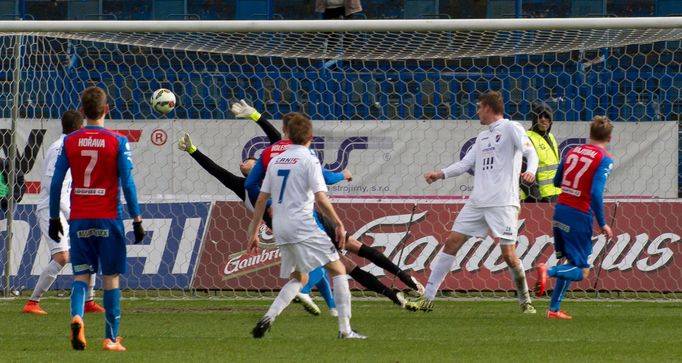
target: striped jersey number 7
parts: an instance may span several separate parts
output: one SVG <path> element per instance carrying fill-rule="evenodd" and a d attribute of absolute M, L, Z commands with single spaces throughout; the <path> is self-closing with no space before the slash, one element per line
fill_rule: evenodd
<path fill-rule="evenodd" d="M 92 172 L 98 160 L 98 150 L 81 150 L 81 156 L 85 157 L 89 157 L 90 159 L 85 169 L 84 173 L 84 177 L 83 186 L 86 187 L 90 187 L 91 182 L 91 178 Z"/>
<path fill-rule="evenodd" d="M 278 203 L 281 204 L 282 203 L 285 190 L 290 171 L 289 169 L 281 169 L 277 171 L 277 176 L 283 177 L 282 184 L 279 195 L 278 199 Z"/>
<path fill-rule="evenodd" d="M 565 171 L 564 175 L 564 179 L 562 182 L 562 186 L 566 186 L 575 189 L 579 189 L 579 183 L 581 178 L 589 168 L 593 161 L 594 160 L 590 158 L 585 156 L 580 156 L 580 157 L 575 154 L 569 154 L 566 161 L 568 165 Z M 580 162 L 582 164 L 581 168 L 573 175 L 570 174 L 577 167 Z"/>

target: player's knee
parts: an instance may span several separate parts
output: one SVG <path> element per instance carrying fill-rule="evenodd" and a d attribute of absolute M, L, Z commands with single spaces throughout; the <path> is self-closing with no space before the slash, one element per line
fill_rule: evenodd
<path fill-rule="evenodd" d="M 512 268 L 516 268 L 520 263 L 520 259 L 514 254 L 503 254 L 503 258 L 508 266 L 508 267 Z"/>
<path fill-rule="evenodd" d="M 513 268 L 518 266 L 520 262 L 519 258 L 516 254 L 515 245 L 513 241 L 505 240 L 500 238 L 500 243 L 501 253 L 504 260 L 508 266 Z"/>
<path fill-rule="evenodd" d="M 295 271 L 290 274 L 290 278 L 295 280 L 299 282 L 303 285 L 307 284 L 308 280 L 308 274 L 305 274 L 298 271 Z"/>
<path fill-rule="evenodd" d="M 351 252 L 356 254 L 359 252 L 361 245 L 362 244 L 358 241 L 354 239 L 350 238 L 347 242 L 345 248 L 347 250 Z"/>
<path fill-rule="evenodd" d="M 62 251 L 64 252 L 60 252 L 56 253 L 52 256 L 54 261 L 58 263 L 63 267 L 68 263 L 68 252 L 66 251 Z"/>
<path fill-rule="evenodd" d="M 74 280 L 77 281 L 83 282 L 87 284 L 89 284 L 91 275 L 89 274 L 80 274 L 78 275 L 74 275 Z"/>
<path fill-rule="evenodd" d="M 348 258 L 344 256 L 340 258 L 340 260 L 345 269 L 345 271 L 349 273 L 357 267 L 357 266 L 358 265 Z M 330 273 L 332 272 L 330 271 L 329 271 Z"/>
<path fill-rule="evenodd" d="M 350 273 L 351 270 L 347 269 L 341 261 L 337 260 L 335 260 L 325 265 L 326 270 L 329 272 L 332 277 L 343 275 Z"/>
<path fill-rule="evenodd" d="M 103 275 L 102 277 L 102 281 L 103 289 L 105 290 L 109 290 L 116 289 L 120 287 L 119 282 L 119 274 L 114 274 L 112 275 Z M 78 275 L 81 276 L 88 276 L 88 282 L 91 275 Z"/>
<path fill-rule="evenodd" d="M 453 232 L 446 238 L 445 244 L 443 248 L 443 252 L 452 255 L 456 254 L 461 247 L 467 239 L 467 236 L 457 232 Z"/>

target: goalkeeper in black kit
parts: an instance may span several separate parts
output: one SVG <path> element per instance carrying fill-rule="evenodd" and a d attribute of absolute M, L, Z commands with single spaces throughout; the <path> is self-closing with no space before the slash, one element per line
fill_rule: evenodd
<path fill-rule="evenodd" d="M 178 142 L 179 149 L 187 152 L 207 171 L 232 191 L 244 202 L 247 209 L 253 210 L 253 204 L 249 199 L 245 189 L 246 178 L 256 163 L 256 159 L 250 158 L 244 159 L 240 165 L 240 170 L 243 176 L 236 175 L 223 168 L 201 152 L 192 142 L 189 135 L 185 134 Z M 397 293 L 382 283 L 372 274 L 363 270 L 344 256 L 342 259 L 355 268 L 349 269 L 349 275 L 360 284 L 373 291 L 384 295 L 396 304 L 403 307 L 406 301 L 402 293 Z M 250 119 L 258 124 L 267 136 L 271 144 L 282 140 L 282 136 L 270 122 L 242 99 L 241 101 L 232 105 L 231 110 L 237 117 Z M 401 270 L 374 248 L 364 245 L 363 252 L 372 252 L 359 254 L 383 268 L 389 267 L 392 273 L 399 275 L 403 281 L 407 281 L 410 288 L 417 290 L 421 296 L 423 287 L 405 271 Z M 327 184 L 333 184 L 345 179 L 350 181 L 353 176 L 346 170 L 336 173 L 323 169 L 323 175 Z M 272 227 L 270 214 L 266 211 L 262 217 L 268 228 Z M 322 224 L 333 231 L 333 227 L 323 219 Z M 310 310 L 306 305 L 306 311 L 317 310 L 319 315 L 319 308 L 314 307 Z"/>

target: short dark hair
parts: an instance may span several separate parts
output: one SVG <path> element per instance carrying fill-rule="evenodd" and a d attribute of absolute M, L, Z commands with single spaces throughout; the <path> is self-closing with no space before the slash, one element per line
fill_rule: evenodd
<path fill-rule="evenodd" d="M 307 143 L 312 137 L 312 123 L 309 118 L 299 113 L 295 112 L 293 113 L 287 113 L 284 117 L 288 119 L 287 124 L 288 134 L 291 141 L 295 144 L 299 145 L 303 145 Z"/>
<path fill-rule="evenodd" d="M 107 102 L 107 98 L 106 94 L 104 90 L 96 86 L 92 86 L 83 91 L 81 95 L 81 106 L 83 110 L 84 115 L 90 120 L 96 120 L 102 117 L 106 110 Z"/>
<path fill-rule="evenodd" d="M 611 136 L 613 128 L 613 124 L 611 122 L 606 116 L 595 116 L 592 121 L 590 125 L 590 139 L 597 141 L 608 141 Z"/>
<path fill-rule="evenodd" d="M 482 105 L 489 106 L 495 114 L 504 114 L 504 102 L 501 93 L 497 91 L 491 91 L 485 94 L 481 94 L 478 98 L 478 100 Z"/>
<path fill-rule="evenodd" d="M 63 134 L 69 134 L 81 128 L 83 124 L 83 116 L 80 112 L 73 110 L 68 110 L 62 115 L 61 120 L 62 130 Z"/>

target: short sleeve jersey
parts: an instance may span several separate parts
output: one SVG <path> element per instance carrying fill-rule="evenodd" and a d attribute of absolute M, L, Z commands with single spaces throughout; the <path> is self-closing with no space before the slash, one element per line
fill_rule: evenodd
<path fill-rule="evenodd" d="M 327 193 L 327 188 L 323 177 L 319 160 L 310 149 L 300 145 L 291 145 L 288 150 L 271 160 L 268 167 L 261 191 L 271 194 L 273 213 L 273 230 L 277 244 L 284 244 L 300 242 L 321 234 L 320 230 L 315 221 L 313 211 L 315 198 L 314 193 L 322 191 Z"/>
<path fill-rule="evenodd" d="M 40 190 L 37 205 L 37 210 L 49 209 L 49 205 L 50 185 L 52 177 L 54 173 L 57 157 L 61 152 L 65 135 L 63 135 L 52 144 L 51 144 L 47 151 L 43 165 L 43 173 L 42 171 Z M 68 171 L 65 176 L 62 187 L 60 206 L 61 211 L 67 219 L 69 218 L 70 202 L 71 178 L 70 170 Z"/>
<path fill-rule="evenodd" d="M 563 159 L 557 171 L 558 175 L 561 179 L 561 184 L 562 192 L 559 197 L 557 203 L 565 205 L 587 213 L 591 211 L 591 206 L 596 205 L 600 205 L 597 209 L 601 208 L 603 191 L 605 186 L 606 181 L 612 169 L 613 161 L 612 157 L 602 148 L 597 145 L 586 144 L 575 147 L 569 151 Z M 600 215 L 602 210 L 594 210 L 597 214 L 597 218 L 601 225 L 605 223 Z M 592 200 L 596 198 L 599 200 Z"/>
<path fill-rule="evenodd" d="M 468 203 L 476 207 L 513 206 L 520 207 L 519 196 L 519 178 L 521 170 L 523 147 L 533 147 L 523 128 L 518 122 L 502 119 L 489 125 L 487 130 L 482 131 L 478 136 L 473 147 L 475 155 L 474 187 Z"/>
<path fill-rule="evenodd" d="M 57 160 L 56 168 L 70 168 L 72 177 L 71 204 L 71 219 L 113 219 L 122 217 L 122 207 L 120 201 L 121 183 L 128 180 L 121 181 L 122 175 L 131 178 L 130 170 L 133 168 L 129 145 L 125 137 L 113 131 L 101 127 L 87 126 L 65 137 L 63 149 Z"/>

